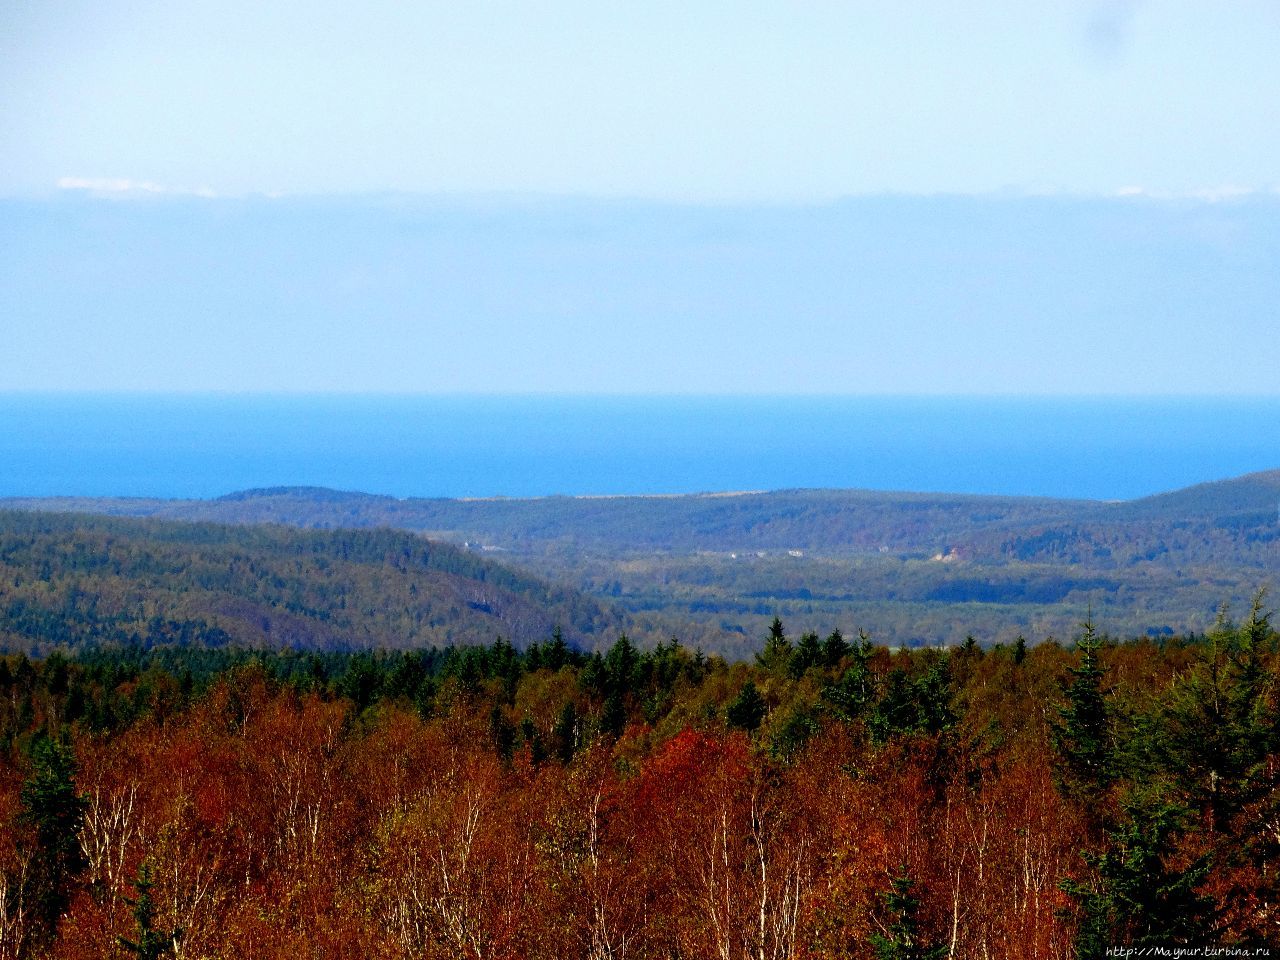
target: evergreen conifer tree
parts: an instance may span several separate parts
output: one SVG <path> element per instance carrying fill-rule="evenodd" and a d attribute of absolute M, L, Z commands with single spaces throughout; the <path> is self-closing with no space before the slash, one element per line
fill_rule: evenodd
<path fill-rule="evenodd" d="M 726 719 L 731 726 L 750 732 L 758 728 L 766 715 L 767 707 L 754 683 L 748 679 L 737 696 L 726 708 Z"/>
<path fill-rule="evenodd" d="M 634 645 L 626 635 L 622 634 L 610 648 L 604 662 L 607 677 L 608 689 L 620 695 L 631 692 L 636 680 L 640 657 Z"/>
<path fill-rule="evenodd" d="M 885 681 L 884 691 L 869 718 L 868 725 L 874 740 L 879 743 L 887 742 L 895 733 L 912 732 L 918 728 L 920 714 L 915 687 L 907 673 L 900 668 L 893 668 Z"/>
<path fill-rule="evenodd" d="M 757 661 L 759 665 L 771 671 L 786 672 L 790 665 L 792 654 L 792 646 L 785 633 L 781 619 L 775 616 L 761 653 L 757 654 Z"/>
<path fill-rule="evenodd" d="M 1186 811 L 1160 800 L 1134 800 L 1126 805 L 1126 821 L 1107 835 L 1108 844 L 1101 854 L 1085 854 L 1085 860 L 1096 872 L 1096 882 L 1062 881 L 1061 888 L 1076 900 L 1081 914 L 1076 936 L 1076 955 L 1082 960 L 1100 960 L 1107 955 L 1107 948 L 1121 945 L 1137 947 L 1179 944 L 1203 945 L 1210 934 L 1212 903 L 1195 890 L 1209 872 L 1208 858 L 1202 858 L 1183 870 L 1171 867 L 1168 861 Z"/>
<path fill-rule="evenodd" d="M 86 803 L 82 796 L 77 793 L 74 781 L 76 766 L 74 754 L 70 746 L 41 733 L 34 740 L 31 750 L 31 773 L 21 789 L 21 799 L 25 809 L 22 817 L 34 829 L 35 845 L 25 896 L 31 906 L 42 936 L 53 937 L 59 919 L 66 909 L 76 877 L 86 866 L 79 839 Z"/>
<path fill-rule="evenodd" d="M 895 668 L 888 675 L 882 696 L 866 722 L 874 740 L 883 743 L 896 734 L 913 733 L 937 734 L 954 727 L 956 716 L 953 710 L 947 660 L 939 657 L 922 676 L 914 679 L 902 668 Z"/>
<path fill-rule="evenodd" d="M 530 751 L 530 760 L 533 765 L 537 766 L 546 760 L 547 752 L 543 739 L 532 718 L 526 716 L 522 721 L 520 726 L 521 736 Z"/>
<path fill-rule="evenodd" d="M 836 668 L 849 653 L 851 649 L 840 630 L 836 627 L 822 643 L 822 660 L 825 666 L 830 669 Z"/>
<path fill-rule="evenodd" d="M 551 641 L 544 646 L 542 653 L 542 665 L 553 671 L 557 671 L 568 663 L 571 657 L 571 651 L 563 636 L 561 629 L 558 625 L 554 629 Z"/>
<path fill-rule="evenodd" d="M 1083 634 L 1076 645 L 1080 653 L 1080 664 L 1070 669 L 1071 679 L 1064 691 L 1068 703 L 1059 709 L 1060 720 L 1051 725 L 1051 738 L 1061 760 L 1059 785 L 1066 795 L 1094 806 L 1115 779 L 1112 719 L 1106 703 L 1102 685 L 1103 671 L 1099 655 L 1101 644 L 1090 618 L 1083 625 Z"/>
<path fill-rule="evenodd" d="M 622 692 L 615 690 L 606 698 L 602 708 L 600 719 L 600 729 L 604 733 L 615 738 L 622 734 L 626 721 L 626 710 Z"/>
<path fill-rule="evenodd" d="M 138 896 L 125 899 L 132 907 L 137 930 L 134 938 L 118 937 L 118 943 L 127 951 L 142 960 L 158 960 L 173 953 L 176 943 L 182 935 L 179 929 L 163 931 L 155 927 L 155 906 L 151 896 L 151 890 L 154 885 L 150 863 L 145 860 L 140 864 L 134 884 Z"/>
<path fill-rule="evenodd" d="M 1165 766 L 1190 803 L 1198 807 L 1211 830 L 1232 817 L 1265 789 L 1264 765 L 1268 755 L 1276 749 L 1279 717 L 1271 703 L 1269 678 L 1263 663 L 1264 648 L 1270 639 L 1270 613 L 1262 611 L 1264 594 L 1260 593 L 1254 599 L 1249 618 L 1240 628 L 1232 628 L 1222 616 L 1207 638 L 1201 658 L 1184 679 L 1173 688 L 1168 709 L 1153 727 L 1157 753 L 1163 756 Z"/>
<path fill-rule="evenodd" d="M 500 704 L 494 703 L 490 715 L 490 734 L 495 751 L 504 762 L 510 762 L 513 754 L 517 737 L 516 727 L 507 719 Z"/>
<path fill-rule="evenodd" d="M 795 679 L 801 678 L 810 667 L 820 666 L 823 662 L 823 653 L 821 641 L 815 632 L 805 632 L 799 641 L 791 657 L 789 665 L 789 673 Z"/>
<path fill-rule="evenodd" d="M 870 645 L 860 645 L 853 649 L 852 661 L 839 680 L 824 689 L 823 696 L 833 713 L 844 722 L 853 722 L 864 715 L 875 699 L 875 679 L 869 667 Z"/>
<path fill-rule="evenodd" d="M 566 702 L 552 731 L 553 749 L 556 757 L 564 764 L 569 764 L 573 758 L 578 748 L 578 729 L 579 721 L 577 711 L 574 704 L 571 700 Z"/>
<path fill-rule="evenodd" d="M 919 929 L 919 911 L 920 903 L 913 893 L 915 885 L 904 863 L 890 881 L 890 889 L 881 895 L 889 918 L 881 933 L 873 933 L 870 937 L 877 960 L 940 960 L 948 953 L 945 944 L 938 945 L 930 944 Z"/>
<path fill-rule="evenodd" d="M 952 703 L 949 661 L 945 658 L 938 658 L 923 675 L 915 681 L 916 699 L 919 711 L 918 729 L 929 734 L 939 733 L 954 726 L 957 718 Z"/>
<path fill-rule="evenodd" d="M 586 693 L 596 696 L 605 696 L 609 686 L 609 676 L 603 658 L 598 651 L 588 658 L 578 676 L 579 687 Z"/>

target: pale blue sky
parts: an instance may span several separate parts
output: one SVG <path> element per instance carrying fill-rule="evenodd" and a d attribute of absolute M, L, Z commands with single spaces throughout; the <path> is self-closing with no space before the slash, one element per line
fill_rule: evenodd
<path fill-rule="evenodd" d="M 857 393 L 1280 393 L 1273 344 L 1280 321 L 1280 3 L 1275 0 L 988 0 L 984 2 L 439 2 L 13 0 L 0 6 L 0 390 L 423 391 Z"/>
<path fill-rule="evenodd" d="M 0 389 L 685 393 L 1277 393 L 1275 337 L 1280 327 L 1280 196 L 1218 201 L 1115 198 L 870 197 L 808 206 L 688 206 L 644 200 L 444 201 L 403 197 L 232 199 L 166 197 L 123 201 L 75 195 L 0 204 L 0 324 L 4 329 Z"/>
<path fill-rule="evenodd" d="M 0 12 L 0 195 L 47 193 L 59 182 L 219 193 L 518 192 L 673 199 L 783 202 L 885 192 L 1056 192 L 1109 194 L 1128 188 L 1175 194 L 1280 187 L 1280 4 L 1273 0 L 990 0 L 982 2 L 627 2 L 265 2 L 261 0 L 10 0 Z"/>

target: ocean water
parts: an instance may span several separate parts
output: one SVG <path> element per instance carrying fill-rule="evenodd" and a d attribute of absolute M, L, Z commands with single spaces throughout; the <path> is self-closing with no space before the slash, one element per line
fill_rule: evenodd
<path fill-rule="evenodd" d="M 821 487 L 1124 499 L 1280 466 L 1280 398 L 726 397 L 116 395 L 0 394 L 0 496 L 90 495 L 95 496 L 213 497 L 250 487 L 312 485 L 403 496 L 511 496 L 669 493 Z"/>

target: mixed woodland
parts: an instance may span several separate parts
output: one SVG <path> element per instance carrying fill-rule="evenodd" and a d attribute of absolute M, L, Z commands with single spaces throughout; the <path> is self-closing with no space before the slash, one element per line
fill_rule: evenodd
<path fill-rule="evenodd" d="M 673 635 L 733 658 L 750 657 L 775 614 L 802 629 L 865 628 L 888 645 L 957 644 L 972 632 L 985 642 L 1011 642 L 1019 635 L 1068 639 L 1091 610 L 1119 635 L 1169 635 L 1208 629 L 1223 601 L 1242 607 L 1280 564 L 1280 473 L 1274 470 L 1126 502 L 838 490 L 809 490 L 660 497 L 551 497 L 523 500 L 404 499 L 310 488 L 252 490 L 212 500 L 51 498 L 7 501 L 12 508 L 116 514 L 161 519 L 326 529 L 391 528 L 416 533 L 590 597 L 618 619 L 592 634 L 592 643 L 610 643 L 620 629 L 649 644 Z"/>
<path fill-rule="evenodd" d="M 1261 596 L 1237 625 L 1223 617 L 1206 635 L 1113 642 L 1086 622 L 1075 641 L 895 651 L 839 632 L 792 634 L 776 619 L 750 662 L 732 663 L 668 640 L 645 651 L 625 637 L 589 654 L 556 633 L 521 650 L 502 640 L 487 645 L 399 651 L 261 651 L 177 643 L 80 645 L 74 652 L 0 658 L 0 957 L 753 958 L 1104 957 L 1109 946 L 1206 945 L 1266 948 L 1280 943 L 1280 711 L 1277 639 Z"/>
<path fill-rule="evenodd" d="M 1191 557 L 1195 538 L 1237 560 L 1202 577 L 1172 560 L 1057 566 L 1018 559 L 978 564 L 980 497 L 965 502 L 972 539 L 934 555 L 763 553 L 756 573 L 773 584 L 765 594 L 673 550 L 631 555 L 586 552 L 579 564 L 623 583 L 589 590 L 528 559 L 574 548 L 534 540 L 520 565 L 486 543 L 443 543 L 413 530 L 230 517 L 223 523 L 41 509 L 0 511 L 0 958 L 369 958 L 760 960 L 1104 957 L 1109 948 L 1185 945 L 1280 951 L 1280 652 L 1264 590 L 1272 531 L 1253 516 L 1270 480 L 1242 488 L 1190 493 L 1171 508 L 1136 503 L 1110 542 L 1138 543 L 1160 528 L 1187 541 L 1170 555 Z M 1178 576 L 1236 597 L 1237 578 L 1253 577 L 1252 600 L 1224 605 L 1203 629 L 1128 631 L 1087 610 L 1094 597 L 1132 597 L 1137 577 Z M 968 633 L 952 645 L 903 642 L 821 618 L 823 590 L 884 591 L 890 563 L 929 597 L 881 599 L 886 614 L 915 608 Z M 1086 609 L 1069 631 L 1004 634 L 992 626 L 1003 582 L 1047 609 Z M 707 633 L 670 598 L 695 582 L 751 609 Z M 942 523 L 937 502 L 921 498 L 922 530 Z M 629 592 L 647 577 L 654 587 L 648 607 Z M 310 492 L 306 501 L 347 504 L 349 495 Z M 1052 542 L 1039 519 L 1016 535 Z M 980 604 L 955 591 L 961 583 L 990 592 Z M 231 504 L 303 497 L 291 492 L 229 500 Z M 806 611 L 793 622 L 779 594 Z"/>
<path fill-rule="evenodd" d="M 335 649 L 434 647 L 488 643 L 500 634 L 520 646 L 547 636 L 558 625 L 572 643 L 590 644 L 625 630 L 625 621 L 596 600 L 570 588 L 559 587 L 454 546 L 391 530 L 312 531 L 272 525 L 240 526 L 62 514 L 0 511 L 0 649 L 38 652 L 96 644 Z"/>

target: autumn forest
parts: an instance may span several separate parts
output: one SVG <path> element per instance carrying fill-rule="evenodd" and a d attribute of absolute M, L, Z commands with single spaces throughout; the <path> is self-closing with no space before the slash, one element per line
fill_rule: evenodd
<path fill-rule="evenodd" d="M 1074 641 L 896 651 L 838 632 L 793 635 L 776 619 L 752 661 L 731 663 L 670 641 L 645 650 L 623 637 L 601 652 L 584 653 L 557 632 L 520 650 L 507 643 L 402 652 L 266 651 L 171 644 L 81 645 L 72 652 L 0 658 L 0 957 L 511 958 L 1053 958 L 1104 956 L 1109 945 L 1194 944 L 1265 946 L 1280 939 L 1276 872 L 1280 846 L 1280 712 L 1276 640 L 1262 596 L 1249 611 L 1203 635 L 1115 642 L 1086 622 Z"/>

